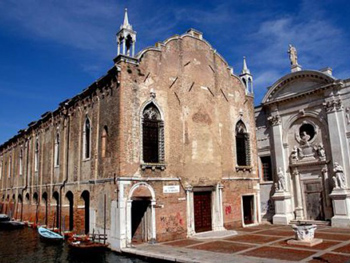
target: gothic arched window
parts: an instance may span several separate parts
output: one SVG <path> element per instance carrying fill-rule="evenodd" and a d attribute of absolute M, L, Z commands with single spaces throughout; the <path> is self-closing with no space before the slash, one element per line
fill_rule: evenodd
<path fill-rule="evenodd" d="M 23 173 L 23 146 L 20 147 L 19 160 L 19 175 L 22 175 Z"/>
<path fill-rule="evenodd" d="M 58 132 L 57 132 L 55 140 L 55 167 L 58 167 L 59 165 L 59 157 L 60 153 L 59 151 L 60 141 L 60 137 Z"/>
<path fill-rule="evenodd" d="M 106 157 L 107 147 L 108 131 L 108 127 L 106 126 L 105 125 L 102 131 L 101 150 L 101 156 L 102 158 Z"/>
<path fill-rule="evenodd" d="M 164 123 L 161 117 L 160 111 L 155 104 L 151 103 L 146 106 L 142 114 L 142 152 L 143 162 L 148 163 L 160 163 L 164 162 Z"/>
<path fill-rule="evenodd" d="M 237 165 L 240 166 L 250 166 L 250 150 L 249 135 L 247 132 L 246 127 L 242 121 L 239 121 L 236 126 L 236 155 Z"/>
<path fill-rule="evenodd" d="M 35 151 L 34 166 L 35 172 L 38 172 L 39 168 L 39 140 L 40 139 L 36 138 L 35 143 Z"/>
<path fill-rule="evenodd" d="M 83 153 L 84 159 L 88 159 L 90 158 L 91 150 L 91 125 L 90 121 L 88 117 L 87 116 L 84 123 L 83 134 Z"/>

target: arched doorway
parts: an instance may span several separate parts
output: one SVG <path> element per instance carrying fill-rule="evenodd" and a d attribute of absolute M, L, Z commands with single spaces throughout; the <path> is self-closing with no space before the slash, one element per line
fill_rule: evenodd
<path fill-rule="evenodd" d="M 47 227 L 48 221 L 48 196 L 46 192 L 45 191 L 42 195 L 42 201 L 44 202 L 45 208 L 45 224 Z"/>
<path fill-rule="evenodd" d="M 56 210 L 54 214 L 54 219 L 53 226 L 57 228 L 59 228 L 60 224 L 60 214 L 59 203 L 60 205 L 59 199 L 60 201 L 59 196 L 59 194 L 56 190 L 53 194 L 53 197 L 56 201 Z"/>
<path fill-rule="evenodd" d="M 155 221 L 155 213 L 154 209 L 155 201 L 155 194 L 153 188 L 149 185 L 145 183 L 138 183 L 131 188 L 128 203 L 128 209 L 130 212 L 130 218 L 127 223 L 128 223 L 129 232 L 128 237 L 129 243 L 139 243 L 151 241 L 154 241 L 156 236 Z"/>
<path fill-rule="evenodd" d="M 73 208 L 74 204 L 74 196 L 72 192 L 70 191 L 69 190 L 66 194 L 66 197 L 69 202 L 69 231 L 72 231 L 74 227 L 74 217 L 73 219 L 74 212 Z"/>
<path fill-rule="evenodd" d="M 35 224 L 39 223 L 38 222 L 39 210 L 38 212 L 39 205 L 38 194 L 35 192 L 33 195 L 33 201 L 36 207 L 35 210 Z"/>
<path fill-rule="evenodd" d="M 81 195 L 81 197 L 84 201 L 85 213 L 84 219 L 85 218 L 84 222 L 85 234 L 88 234 L 89 232 L 89 223 L 90 225 L 89 219 L 90 199 L 90 195 L 89 191 L 85 190 Z"/>
<path fill-rule="evenodd" d="M 21 194 L 19 194 L 18 197 L 18 205 L 20 203 L 21 204 L 20 213 L 20 220 L 23 221 L 23 198 Z"/>

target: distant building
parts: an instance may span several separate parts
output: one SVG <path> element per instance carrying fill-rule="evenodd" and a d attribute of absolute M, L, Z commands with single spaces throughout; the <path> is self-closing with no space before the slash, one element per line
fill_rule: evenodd
<path fill-rule="evenodd" d="M 294 47 L 290 46 L 291 65 L 292 73 L 285 75 L 274 83 L 268 90 L 260 106 L 255 109 L 257 128 L 257 141 L 260 166 L 261 190 L 261 206 L 263 219 L 270 220 L 275 224 L 287 224 L 292 220 L 331 220 L 332 226 L 345 227 L 350 227 L 350 193 L 349 189 L 350 179 L 350 150 L 349 146 L 350 130 L 350 80 L 336 79 L 332 74 L 332 70 L 328 68 L 321 70 L 302 70 L 296 59 L 296 51 Z"/>
<path fill-rule="evenodd" d="M 258 224 L 259 218 L 259 192 L 252 78 L 244 59 L 244 68 L 240 76 L 236 76 L 225 60 L 203 38 L 202 33 L 192 29 L 180 36 L 176 35 L 153 47 L 147 48 L 135 55 L 136 33 L 131 26 L 125 12 L 125 19 L 117 35 L 118 55 L 114 60 L 115 64 L 106 74 L 78 95 L 61 103 L 55 111 L 45 113 L 40 120 L 34 122 L 0 147 L 0 180 L 2 212 L 23 220 L 74 231 L 88 233 L 92 231 L 102 233 L 105 226 L 112 249 L 119 250 L 135 242 L 174 240 L 191 236 L 198 232 Z"/>

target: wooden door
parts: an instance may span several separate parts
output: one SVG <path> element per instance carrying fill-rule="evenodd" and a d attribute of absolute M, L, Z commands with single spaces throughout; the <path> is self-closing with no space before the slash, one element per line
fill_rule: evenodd
<path fill-rule="evenodd" d="M 132 203 L 131 215 L 132 217 L 132 242 L 135 243 L 140 243 L 148 241 L 149 219 L 148 221 L 147 214 L 147 210 L 149 210 L 150 205 L 150 201 L 148 200 L 133 200 Z"/>
<path fill-rule="evenodd" d="M 322 195 L 323 194 L 321 182 L 305 182 L 305 194 L 306 216 L 308 220 L 324 220 L 323 206 L 323 202 Z"/>
<path fill-rule="evenodd" d="M 195 231 L 198 232 L 209 231 L 212 229 L 211 210 L 211 192 L 194 192 L 194 211 Z"/>

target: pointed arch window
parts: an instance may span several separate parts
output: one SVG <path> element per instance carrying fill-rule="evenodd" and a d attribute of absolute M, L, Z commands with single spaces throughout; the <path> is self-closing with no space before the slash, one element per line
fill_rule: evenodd
<path fill-rule="evenodd" d="M 19 160 L 19 175 L 21 176 L 23 173 L 23 148 L 22 145 L 20 149 Z"/>
<path fill-rule="evenodd" d="M 105 125 L 102 131 L 101 146 L 101 157 L 104 158 L 106 157 L 107 149 L 108 130 L 108 127 L 106 126 Z"/>
<path fill-rule="evenodd" d="M 11 170 L 12 166 L 11 168 L 12 164 L 12 158 L 10 155 L 8 165 L 8 178 L 11 178 L 11 173 L 12 171 L 11 172 L 12 168 Z"/>
<path fill-rule="evenodd" d="M 91 155 L 91 123 L 88 117 L 87 116 L 84 123 L 83 132 L 83 153 L 84 159 L 89 159 Z"/>
<path fill-rule="evenodd" d="M 161 117 L 160 111 L 154 103 L 149 103 L 145 108 L 142 113 L 142 159 L 144 163 L 164 163 L 164 123 Z"/>
<path fill-rule="evenodd" d="M 59 148 L 60 144 L 60 136 L 58 132 L 57 132 L 55 140 L 55 152 L 53 153 L 55 153 L 54 157 L 55 155 L 54 161 L 55 159 L 55 167 L 58 167 L 59 165 L 60 157 L 59 159 L 60 155 L 60 150 L 59 152 L 60 146 Z"/>
<path fill-rule="evenodd" d="M 38 138 L 36 138 L 35 143 L 35 151 L 34 162 L 34 166 L 35 172 L 38 172 L 39 163 L 38 165 L 39 159 L 39 142 Z"/>
<path fill-rule="evenodd" d="M 245 124 L 241 121 L 239 121 L 236 126 L 236 157 L 237 165 L 240 166 L 250 166 L 251 161 L 250 158 L 250 145 L 249 134 L 247 131 Z"/>

